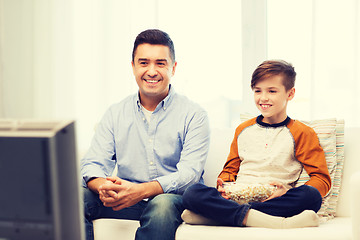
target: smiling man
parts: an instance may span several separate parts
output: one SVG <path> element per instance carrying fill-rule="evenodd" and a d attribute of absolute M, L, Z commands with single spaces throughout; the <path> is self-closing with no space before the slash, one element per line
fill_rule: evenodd
<path fill-rule="evenodd" d="M 188 187 L 202 181 L 203 170 L 209 147 L 209 121 L 205 111 L 187 98 L 176 93 L 170 83 L 171 78 L 175 74 L 176 66 L 174 46 L 168 34 L 160 30 L 152 29 L 140 33 L 135 40 L 132 57 L 132 68 L 139 89 L 138 93 L 128 97 L 110 107 L 103 117 L 97 128 L 89 150 L 81 161 L 81 171 L 83 179 L 85 214 L 86 236 L 88 240 L 94 238 L 92 221 L 101 218 L 109 218 L 139 220 L 140 226 L 136 233 L 136 239 L 174 239 L 176 230 L 182 221 L 180 216 L 184 209 L 182 203 L 182 194 Z M 116 168 L 116 177 L 112 174 Z"/>
<path fill-rule="evenodd" d="M 144 43 L 137 47 L 134 58 L 132 62 L 133 72 L 139 87 L 139 93 L 142 105 L 147 109 L 153 111 L 161 100 L 162 100 L 168 95 L 170 84 L 170 78 L 174 75 L 177 63 L 171 56 L 169 47 L 162 45 L 155 45 Z"/>

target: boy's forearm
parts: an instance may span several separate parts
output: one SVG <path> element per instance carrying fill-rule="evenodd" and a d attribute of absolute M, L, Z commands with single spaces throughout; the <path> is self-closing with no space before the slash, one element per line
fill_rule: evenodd
<path fill-rule="evenodd" d="M 223 169 L 223 171 L 219 174 L 218 178 L 220 178 L 225 182 L 232 182 L 236 181 L 236 179 L 237 173 L 236 175 Z"/>
<path fill-rule="evenodd" d="M 331 179 L 329 175 L 324 175 L 321 177 L 311 177 L 310 180 L 305 183 L 305 184 L 313 187 L 317 189 L 323 198 L 330 190 L 331 188 Z"/>
<path fill-rule="evenodd" d="M 239 171 L 240 163 L 240 159 L 237 155 L 237 157 L 230 159 L 228 159 L 224 166 L 223 170 L 221 172 L 218 176 L 218 178 L 220 178 L 225 182 L 231 182 L 236 181 L 237 176 Z"/>

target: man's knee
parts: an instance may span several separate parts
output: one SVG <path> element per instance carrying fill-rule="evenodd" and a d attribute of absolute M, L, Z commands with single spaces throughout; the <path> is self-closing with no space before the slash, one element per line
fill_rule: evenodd
<path fill-rule="evenodd" d="M 169 214 L 171 215 L 176 214 L 183 211 L 183 208 L 182 199 L 181 195 L 171 194 L 161 194 L 151 199 L 147 207 L 148 208 L 156 215 L 159 216 L 163 216 Z"/>
<path fill-rule="evenodd" d="M 176 230 L 182 221 L 180 216 L 184 209 L 182 203 L 182 195 L 169 194 L 165 193 L 157 196 L 150 200 L 145 210 L 140 219 L 140 223 L 141 227 L 139 227 L 136 233 L 136 239 L 174 239 Z"/>

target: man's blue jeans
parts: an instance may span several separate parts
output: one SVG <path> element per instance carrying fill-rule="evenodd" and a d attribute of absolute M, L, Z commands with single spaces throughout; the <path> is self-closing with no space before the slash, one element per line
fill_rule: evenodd
<path fill-rule="evenodd" d="M 215 188 L 206 186 L 202 184 L 195 184 L 188 188 L 183 195 L 183 204 L 185 208 L 216 221 L 221 225 L 230 226 L 242 226 L 243 221 L 249 209 L 254 209 L 273 216 L 290 217 L 298 214 L 305 210 L 312 210 L 316 212 L 320 209 L 322 201 L 322 197 L 317 189 L 311 186 L 304 185 L 299 187 L 288 190 L 287 193 L 280 197 L 263 202 L 255 202 L 240 205 L 234 201 L 223 198 Z"/>
<path fill-rule="evenodd" d="M 103 218 L 125 219 L 134 220 L 140 220 L 140 226 L 137 230 L 135 240 L 174 240 L 176 231 L 178 227 L 182 222 L 181 215 L 184 209 L 182 203 L 182 196 L 174 194 L 161 194 L 147 201 L 142 201 L 130 207 L 117 211 L 113 211 L 112 208 L 103 206 L 103 204 L 100 200 L 98 195 L 86 188 L 84 188 L 85 228 L 86 226 L 86 239 L 90 240 L 94 239 L 92 220 Z M 122 238 L 118 235 L 118 239 Z"/>

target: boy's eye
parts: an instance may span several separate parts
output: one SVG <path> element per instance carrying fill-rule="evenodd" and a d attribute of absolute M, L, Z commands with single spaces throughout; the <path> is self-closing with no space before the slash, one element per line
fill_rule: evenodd
<path fill-rule="evenodd" d="M 142 61 L 138 63 L 141 65 L 143 66 L 148 64 L 146 63 L 148 62 Z"/>
<path fill-rule="evenodd" d="M 157 65 L 161 66 L 165 66 L 165 63 L 163 62 L 158 62 Z"/>
<path fill-rule="evenodd" d="M 272 93 L 276 93 L 277 91 L 275 90 L 271 90 L 268 92 Z"/>

